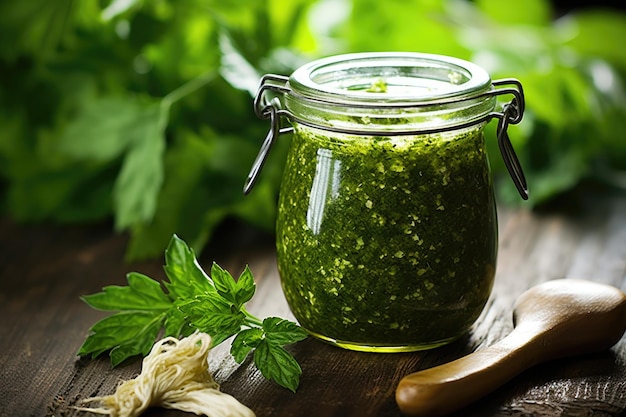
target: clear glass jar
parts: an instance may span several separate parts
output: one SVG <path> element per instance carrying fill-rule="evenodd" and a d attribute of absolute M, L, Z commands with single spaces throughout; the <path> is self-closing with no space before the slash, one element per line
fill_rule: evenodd
<path fill-rule="evenodd" d="M 421 350 L 443 345 L 466 333 L 481 312 L 491 292 L 496 267 L 497 223 L 492 181 L 482 129 L 490 118 L 502 114 L 501 120 L 516 123 L 521 116 L 519 105 L 508 119 L 503 113 L 495 113 L 497 90 L 486 71 L 471 63 L 448 57 L 408 53 L 346 54 L 315 61 L 298 69 L 287 79 L 273 77 L 269 88 L 278 95 L 257 112 L 272 120 L 272 141 L 281 132 L 280 116 L 288 117 L 294 132 L 280 190 L 276 232 L 277 262 L 284 294 L 296 319 L 312 336 L 351 350 L 387 352 Z M 256 99 L 265 100 L 263 86 Z"/>

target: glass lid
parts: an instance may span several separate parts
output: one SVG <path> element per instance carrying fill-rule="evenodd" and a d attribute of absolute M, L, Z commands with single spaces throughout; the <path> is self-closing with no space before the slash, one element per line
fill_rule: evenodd
<path fill-rule="evenodd" d="M 335 56 L 314 61 L 297 69 L 288 80 L 293 94 L 298 95 L 303 99 L 336 103 L 383 106 L 388 105 L 414 105 L 418 102 L 425 104 L 452 102 L 470 98 L 492 89 L 490 75 L 482 68 L 470 62 L 451 57 L 417 53 L 387 52 L 385 53 L 360 53 Z"/>

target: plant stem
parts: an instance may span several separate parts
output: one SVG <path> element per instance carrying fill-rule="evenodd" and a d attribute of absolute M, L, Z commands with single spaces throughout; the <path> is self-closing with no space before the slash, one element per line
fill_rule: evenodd
<path fill-rule="evenodd" d="M 214 80 L 216 75 L 216 71 L 211 71 L 192 79 L 169 93 L 162 99 L 161 105 L 169 108 L 173 104 L 188 95 L 194 92 L 203 87 Z"/>
<path fill-rule="evenodd" d="M 262 327 L 263 321 L 258 318 L 250 313 L 244 308 L 246 307 L 242 307 L 241 310 L 246 317 L 248 323 L 259 327 Z"/>

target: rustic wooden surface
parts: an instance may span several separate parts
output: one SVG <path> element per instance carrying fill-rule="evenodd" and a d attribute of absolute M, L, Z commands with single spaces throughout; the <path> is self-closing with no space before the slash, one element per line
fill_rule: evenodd
<path fill-rule="evenodd" d="M 401 416 L 394 402 L 394 390 L 399 380 L 408 373 L 449 361 L 493 343 L 512 331 L 511 306 L 520 293 L 537 283 L 556 278 L 582 278 L 607 283 L 626 290 L 626 195 L 588 191 L 552 210 L 540 212 L 525 210 L 500 210 L 500 253 L 495 288 L 489 304 L 468 336 L 448 346 L 427 352 L 396 354 L 350 353 L 309 338 L 289 348 L 303 367 L 303 374 L 298 392 L 293 394 L 263 379 L 249 361 L 238 367 L 221 346 L 212 353 L 211 368 L 224 391 L 233 395 L 261 416 Z M 105 314 L 86 307 L 79 299 L 79 295 L 97 292 L 105 285 L 124 284 L 126 272 L 138 271 L 162 280 L 162 260 L 128 264 L 123 259 L 126 236 L 111 234 L 109 224 L 86 227 L 22 226 L 3 220 L 0 227 L 0 416 L 71 416 L 90 415 L 71 409 L 81 398 L 112 393 L 120 380 L 134 377 L 141 369 L 138 361 L 111 370 L 107 356 L 97 360 L 79 359 L 74 355 L 87 334 L 88 328 Z M 459 412 L 457 416 L 626 416 L 626 336 L 617 345 L 605 352 L 555 361 L 529 370 L 477 403 Z M 258 291 L 248 308 L 259 315 L 291 316 L 280 289 L 271 238 L 236 226 L 219 229 L 219 243 L 202 252 L 201 263 L 207 266 L 214 260 L 236 274 L 248 263 L 257 279 Z M 145 416 L 184 416 L 181 412 L 152 409 Z"/>

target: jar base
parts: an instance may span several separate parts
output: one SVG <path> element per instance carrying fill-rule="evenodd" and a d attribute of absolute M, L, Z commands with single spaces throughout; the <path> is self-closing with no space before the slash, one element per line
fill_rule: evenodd
<path fill-rule="evenodd" d="M 432 342 L 411 344 L 391 345 L 384 345 L 361 343 L 339 340 L 335 339 L 307 330 L 308 333 L 315 338 L 332 345 L 348 350 L 364 352 L 381 353 L 394 353 L 411 352 L 434 349 L 448 344 L 458 339 L 462 335 Z"/>

